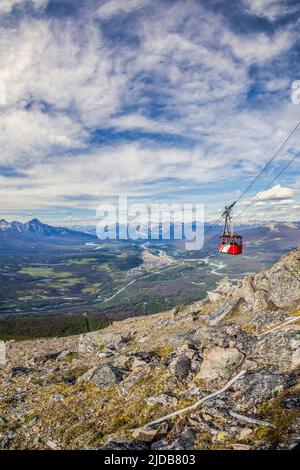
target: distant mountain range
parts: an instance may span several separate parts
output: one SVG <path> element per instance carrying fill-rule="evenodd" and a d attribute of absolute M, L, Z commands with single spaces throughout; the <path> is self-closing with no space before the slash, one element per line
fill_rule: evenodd
<path fill-rule="evenodd" d="M 25 223 L 23 223 L 16 221 L 8 222 L 4 219 L 0 220 L 0 252 L 2 249 L 27 250 L 27 249 L 31 250 L 36 247 L 56 245 L 76 245 L 95 240 L 95 236 L 68 228 L 62 227 L 54 227 L 43 223 L 35 218 Z"/>
<path fill-rule="evenodd" d="M 96 235 L 95 227 L 78 226 L 71 228 L 50 226 L 35 218 L 25 223 L 17 222 L 19 221 L 8 222 L 4 219 L 0 220 L 0 252 L 3 250 L 31 251 L 35 249 L 50 249 L 69 246 L 80 246 L 90 242 L 100 242 Z M 255 221 L 253 224 L 243 225 L 236 227 L 236 231 L 244 236 L 244 244 L 254 248 L 259 246 L 263 246 L 270 250 L 278 251 L 296 246 L 300 243 L 300 223 L 271 223 L 259 224 Z M 216 239 L 221 231 L 221 226 L 214 226 L 205 237 L 207 247 L 214 249 L 217 243 Z M 170 228 L 169 224 L 164 224 L 159 230 L 160 235 L 167 235 Z M 173 233 L 175 226 L 171 223 L 171 233 Z M 210 226 L 209 224 L 205 224 L 205 233 Z M 117 225 L 117 235 L 122 226 Z M 142 232 L 147 233 L 146 226 Z"/>
<path fill-rule="evenodd" d="M 43 236 L 53 236 L 75 235 L 79 233 L 71 229 L 58 227 L 54 227 L 41 222 L 36 218 L 35 218 L 25 223 L 23 223 L 16 221 L 10 223 L 4 220 L 5 219 L 0 220 L 0 231 L 4 232 L 13 233 L 33 234 Z"/>

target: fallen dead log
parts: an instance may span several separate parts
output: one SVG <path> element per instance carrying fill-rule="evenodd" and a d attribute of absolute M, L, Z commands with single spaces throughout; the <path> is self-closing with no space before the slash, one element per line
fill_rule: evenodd
<path fill-rule="evenodd" d="M 257 335 L 259 337 L 263 336 L 271 332 L 281 328 L 285 326 L 286 325 L 296 322 L 300 320 L 300 317 L 296 317 L 291 318 L 287 321 L 271 329 Z"/>
<path fill-rule="evenodd" d="M 243 415 L 241 415 L 232 411 L 229 411 L 230 416 L 231 416 L 241 421 L 244 421 L 250 423 L 264 426 L 268 426 L 274 428 L 276 428 L 276 426 L 271 423 L 253 418 L 248 417 Z"/>
<path fill-rule="evenodd" d="M 144 425 L 145 426 L 142 427 L 147 428 L 173 418 L 174 417 L 189 411 L 191 411 L 195 409 L 205 402 L 223 393 L 228 389 L 237 381 L 246 374 L 247 371 L 243 370 L 238 374 L 231 379 L 225 386 L 218 390 L 202 398 L 194 404 L 164 416 L 158 419 Z"/>

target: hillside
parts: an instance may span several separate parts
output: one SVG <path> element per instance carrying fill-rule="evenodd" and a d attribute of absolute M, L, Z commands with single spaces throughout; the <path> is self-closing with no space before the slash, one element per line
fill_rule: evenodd
<path fill-rule="evenodd" d="M 134 318 L 114 323 L 103 330 L 72 337 L 7 343 L 0 343 L 0 359 L 3 363 L 0 370 L 0 449 L 150 449 L 287 449 L 295 447 L 299 443 L 300 431 L 300 388 L 299 377 L 300 355 L 300 247 L 269 268 L 254 275 L 248 275 L 235 286 L 226 278 L 203 301 L 151 316 Z M 196 403 L 202 399 L 200 406 L 150 426 L 144 425 L 175 411 Z M 218 391 L 216 395 L 208 399 L 208 395 Z"/>

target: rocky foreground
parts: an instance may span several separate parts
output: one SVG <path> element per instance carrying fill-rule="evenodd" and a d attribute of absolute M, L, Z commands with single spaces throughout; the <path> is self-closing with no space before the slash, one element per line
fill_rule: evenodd
<path fill-rule="evenodd" d="M 78 336 L 1 344 L 0 389 L 0 449 L 223 449 L 293 449 L 300 441 L 300 386 L 299 377 L 300 355 L 300 248 L 284 258 L 270 269 L 252 276 L 248 275 L 237 285 L 232 285 L 226 278 L 203 301 L 156 315 L 117 322 L 104 330 Z M 146 424 L 204 399 L 196 408 L 166 419 L 150 427 Z M 210 399 L 205 399 L 210 393 L 221 391 Z M 236 380 L 226 390 L 222 390 L 232 379 Z"/>

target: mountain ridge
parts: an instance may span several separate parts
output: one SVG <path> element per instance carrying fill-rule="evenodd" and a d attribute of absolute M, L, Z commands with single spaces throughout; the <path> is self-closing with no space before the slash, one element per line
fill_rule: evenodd
<path fill-rule="evenodd" d="M 38 218 L 34 218 L 24 223 L 17 221 L 8 222 L 4 219 L 0 219 L 0 231 L 9 231 L 13 232 L 39 234 L 44 236 L 57 235 L 59 234 L 62 235 L 81 233 L 69 228 L 52 226 L 41 222 Z"/>
<path fill-rule="evenodd" d="M 76 244 L 81 244 L 87 241 L 97 240 L 94 235 L 78 231 L 65 227 L 57 227 L 46 224 L 35 218 L 34 218 L 29 221 L 24 223 L 17 221 L 8 222 L 4 219 L 0 219 L 0 240 L 1 248 L 12 250 L 31 250 L 39 249 L 41 245 L 45 245 L 45 248 L 51 248 L 51 245 L 57 246 L 75 243 Z"/>

